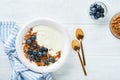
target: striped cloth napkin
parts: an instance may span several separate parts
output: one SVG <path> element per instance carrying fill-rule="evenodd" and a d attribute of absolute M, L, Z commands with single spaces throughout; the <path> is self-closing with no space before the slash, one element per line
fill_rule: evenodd
<path fill-rule="evenodd" d="M 27 68 L 22 64 L 18 58 L 17 53 L 16 55 L 15 42 L 17 34 L 19 31 L 19 26 L 15 24 L 17 23 L 13 22 L 0 22 L 0 39 L 4 44 L 4 50 L 7 55 L 9 59 L 10 65 L 11 63 L 12 71 L 12 75 L 10 80 L 53 80 L 50 74 L 46 73 L 46 74 L 34 72 Z"/>

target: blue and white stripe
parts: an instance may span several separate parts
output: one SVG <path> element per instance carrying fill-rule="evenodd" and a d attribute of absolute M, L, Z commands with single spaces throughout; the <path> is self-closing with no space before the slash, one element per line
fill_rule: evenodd
<path fill-rule="evenodd" d="M 17 34 L 19 31 L 19 26 L 17 26 L 15 22 L 0 22 L 0 38 L 1 40 L 4 44 L 4 50 L 7 55 L 8 55 L 9 61 L 13 70 L 12 73 L 11 79 L 9 80 L 53 80 L 50 74 L 45 74 L 34 72 L 24 66 L 20 61 L 17 56 L 15 46 L 15 42 Z"/>

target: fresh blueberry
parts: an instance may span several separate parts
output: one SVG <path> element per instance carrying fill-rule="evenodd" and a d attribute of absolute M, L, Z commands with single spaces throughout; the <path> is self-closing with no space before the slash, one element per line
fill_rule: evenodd
<path fill-rule="evenodd" d="M 37 54 L 39 58 L 40 57 L 43 55 L 42 52 L 40 52 Z"/>
<path fill-rule="evenodd" d="M 43 52 L 44 51 L 44 47 L 40 47 L 39 50 L 39 52 Z"/>
<path fill-rule="evenodd" d="M 50 62 L 48 60 L 44 60 L 44 63 L 47 64 Z"/>
<path fill-rule="evenodd" d="M 32 46 L 34 49 L 38 47 L 36 46 L 38 45 L 34 44 Z"/>
<path fill-rule="evenodd" d="M 98 18 L 102 17 L 100 15 L 96 15 L 97 19 Z"/>
<path fill-rule="evenodd" d="M 93 16 L 95 17 L 93 18 L 97 20 L 99 18 L 97 16 Z"/>
<path fill-rule="evenodd" d="M 36 40 L 36 36 L 34 35 L 32 35 L 31 38 L 31 40 L 34 40 L 32 41 Z"/>
<path fill-rule="evenodd" d="M 28 51 L 29 56 L 30 55 L 34 54 L 33 53 L 33 52 L 30 48 Z"/>
<path fill-rule="evenodd" d="M 92 13 L 96 13 L 96 8 L 92 8 L 91 11 Z"/>
<path fill-rule="evenodd" d="M 50 57 L 49 60 L 51 63 L 54 63 L 55 61 L 54 57 Z"/>
<path fill-rule="evenodd" d="M 101 5 L 97 5 L 96 8 L 100 10 L 102 7 Z"/>
<path fill-rule="evenodd" d="M 90 11 L 89 14 L 91 16 L 95 15 Z"/>
<path fill-rule="evenodd" d="M 101 8 L 100 11 L 100 13 L 104 13 L 104 8 Z"/>
<path fill-rule="evenodd" d="M 94 6 L 94 4 L 91 4 L 90 9 L 91 11 Z"/>
<path fill-rule="evenodd" d="M 33 42 L 31 41 L 33 40 L 29 39 L 25 42 L 29 45 Z"/>
<path fill-rule="evenodd" d="M 92 4 L 95 6 L 92 7 L 97 8 L 98 4 L 96 3 Z"/>
<path fill-rule="evenodd" d="M 35 56 L 34 58 L 34 55 L 31 55 L 29 56 L 30 60 L 34 60 Z"/>
<path fill-rule="evenodd" d="M 35 60 L 38 62 L 40 62 L 40 57 L 36 57 Z"/>
<path fill-rule="evenodd" d="M 37 55 L 38 52 L 35 50 L 33 50 L 33 55 Z"/>
<path fill-rule="evenodd" d="M 97 10 L 96 15 L 100 15 L 100 12 L 98 11 Z"/>
<path fill-rule="evenodd" d="M 96 17 L 99 18 L 101 17 L 101 15 L 99 11 L 96 12 Z"/>
<path fill-rule="evenodd" d="M 43 56 L 47 56 L 47 52 L 45 51 L 42 52 Z"/>
<path fill-rule="evenodd" d="M 101 17 L 104 18 L 104 14 L 102 13 L 101 12 Z"/>
<path fill-rule="evenodd" d="M 44 51 L 48 52 L 48 48 L 44 48 Z"/>

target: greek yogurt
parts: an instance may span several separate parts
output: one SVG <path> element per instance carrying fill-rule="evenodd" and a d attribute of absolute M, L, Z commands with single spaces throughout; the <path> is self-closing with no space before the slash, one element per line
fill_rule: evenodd
<path fill-rule="evenodd" d="M 33 32 L 37 32 L 37 39 L 36 40 L 40 46 L 43 46 L 49 48 L 47 49 L 51 49 L 50 52 L 51 55 L 56 55 L 56 52 L 62 50 L 63 44 L 63 39 L 61 33 L 55 29 L 54 29 L 49 26 L 42 25 L 38 25 L 38 26 L 33 27 Z"/>

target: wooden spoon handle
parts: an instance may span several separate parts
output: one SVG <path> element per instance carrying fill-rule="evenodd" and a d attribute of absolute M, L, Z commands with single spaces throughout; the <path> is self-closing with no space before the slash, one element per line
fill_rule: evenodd
<path fill-rule="evenodd" d="M 80 61 L 80 62 L 82 66 L 83 71 L 85 76 L 87 76 L 87 73 L 84 65 L 82 61 L 82 59 L 78 50 L 78 54 Z"/>
<path fill-rule="evenodd" d="M 82 40 L 80 38 L 80 43 L 81 47 L 82 55 L 84 65 L 86 65 L 85 56 L 83 47 Z"/>

